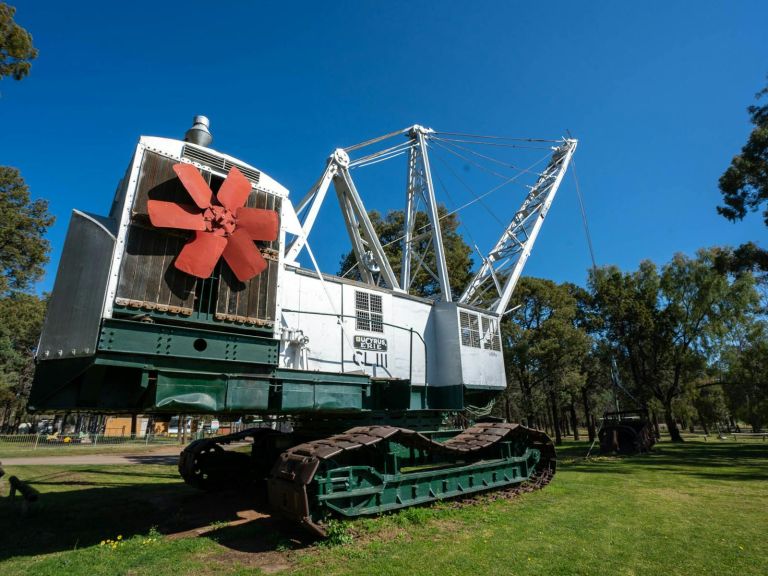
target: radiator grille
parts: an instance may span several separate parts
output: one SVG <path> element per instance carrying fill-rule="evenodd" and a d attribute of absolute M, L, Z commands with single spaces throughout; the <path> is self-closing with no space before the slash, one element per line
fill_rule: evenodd
<path fill-rule="evenodd" d="M 172 169 L 175 160 L 147 151 L 143 159 L 131 213 L 131 218 L 115 301 L 117 305 L 137 309 L 176 313 L 204 322 L 220 321 L 262 325 L 270 325 L 275 321 L 277 272 L 279 241 L 255 243 L 269 264 L 265 271 L 245 283 L 240 282 L 223 262 L 219 264 L 210 278 L 204 280 L 195 278 L 176 269 L 172 263 L 192 234 L 184 231 L 151 227 L 147 214 L 147 200 L 151 198 L 190 205 L 191 199 Z M 281 199 L 275 195 L 252 189 L 246 206 L 281 211 Z M 202 174 L 215 193 L 224 179 L 203 169 Z"/>
<path fill-rule="evenodd" d="M 184 145 L 182 152 L 182 156 L 203 165 L 227 174 L 234 165 L 255 185 L 259 183 L 260 176 L 260 172 L 256 170 L 239 163 L 233 163 L 219 156 L 193 146 Z"/>

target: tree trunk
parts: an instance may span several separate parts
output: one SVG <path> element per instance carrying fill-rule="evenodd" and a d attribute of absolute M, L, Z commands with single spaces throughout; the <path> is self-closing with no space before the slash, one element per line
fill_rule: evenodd
<path fill-rule="evenodd" d="M 578 423 L 577 416 L 575 408 L 575 402 L 572 398 L 570 405 L 570 413 L 573 431 L 573 436 L 575 441 L 579 441 L 580 437 L 578 429 Z"/>
<path fill-rule="evenodd" d="M 683 442 L 683 439 L 681 435 L 676 422 L 673 415 L 671 404 L 671 400 L 664 403 L 664 416 L 665 420 L 670 436 L 671 442 Z"/>
<path fill-rule="evenodd" d="M 659 425 L 658 418 L 656 411 L 655 410 L 651 412 L 651 417 L 654 429 L 655 435 L 657 439 L 660 439 L 661 435 L 660 433 L 660 429 Z"/>
<path fill-rule="evenodd" d="M 177 429 L 177 433 L 179 444 L 184 444 L 185 440 L 186 427 L 185 424 L 186 417 L 184 414 L 180 414 Z"/>
<path fill-rule="evenodd" d="M 135 439 L 137 436 L 137 414 L 132 412 L 131 417 L 131 425 L 130 434 L 132 439 Z"/>
<path fill-rule="evenodd" d="M 557 405 L 554 393 L 550 393 L 550 400 L 551 410 L 555 440 L 555 445 L 562 445 L 562 437 L 557 410 Z"/>
<path fill-rule="evenodd" d="M 524 383 L 522 379 L 520 381 L 520 388 L 523 398 L 522 410 L 527 412 L 527 426 L 533 428 L 536 420 L 533 410 L 532 392 L 530 386 Z"/>
<path fill-rule="evenodd" d="M 592 442 L 595 440 L 595 430 L 594 423 L 592 417 L 588 394 L 585 386 L 581 391 L 582 393 L 582 400 L 584 409 L 585 419 L 587 424 L 589 441 Z"/>

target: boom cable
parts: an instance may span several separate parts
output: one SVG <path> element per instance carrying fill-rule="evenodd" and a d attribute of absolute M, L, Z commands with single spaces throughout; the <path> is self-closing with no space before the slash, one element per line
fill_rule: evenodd
<path fill-rule="evenodd" d="M 596 272 L 597 268 L 596 260 L 594 252 L 593 244 L 588 223 L 583 197 L 580 190 L 579 181 L 577 176 L 575 159 L 571 158 L 572 172 L 574 180 L 584 228 L 590 254 L 592 265 L 593 273 Z"/>

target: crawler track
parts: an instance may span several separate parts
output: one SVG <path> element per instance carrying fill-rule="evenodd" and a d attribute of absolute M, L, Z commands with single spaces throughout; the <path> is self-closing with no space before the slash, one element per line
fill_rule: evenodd
<path fill-rule="evenodd" d="M 473 426 L 445 442 L 436 442 L 413 430 L 387 426 L 356 427 L 344 433 L 298 445 L 283 452 L 273 468 L 268 483 L 270 505 L 280 514 L 303 525 L 318 535 L 326 536 L 322 521 L 325 514 L 336 512 L 348 516 L 376 513 L 446 498 L 464 497 L 488 490 L 531 491 L 548 484 L 556 470 L 556 457 L 553 443 L 544 433 L 515 424 L 488 423 Z M 392 456 L 390 449 L 393 445 L 412 454 L 418 453 L 433 466 L 381 469 L 382 455 Z"/>
<path fill-rule="evenodd" d="M 253 457 L 245 453 L 226 451 L 223 446 L 250 438 L 255 443 L 266 436 L 275 433 L 271 428 L 253 428 L 227 435 L 193 441 L 181 452 L 178 466 L 179 472 L 185 482 L 193 487 L 203 490 L 218 490 L 243 484 L 250 478 L 253 467 Z"/>

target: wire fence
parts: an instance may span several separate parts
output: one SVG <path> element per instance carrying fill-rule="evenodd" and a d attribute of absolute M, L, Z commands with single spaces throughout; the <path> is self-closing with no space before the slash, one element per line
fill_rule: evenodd
<path fill-rule="evenodd" d="M 59 447 L 66 447 L 70 448 L 123 445 L 167 445 L 178 444 L 180 440 L 177 435 L 161 434 L 149 434 L 142 436 L 94 434 L 79 433 L 81 434 L 12 434 L 0 435 L 0 451 L 5 448 L 18 449 L 37 449 Z M 192 434 L 188 433 L 184 439 L 188 441 L 203 437 L 203 432 Z"/>
<path fill-rule="evenodd" d="M 728 441 L 739 442 L 760 440 L 765 442 L 768 441 L 768 431 L 764 431 L 757 433 L 733 432 L 724 433 L 698 434 L 691 435 L 704 439 L 704 441 Z"/>

